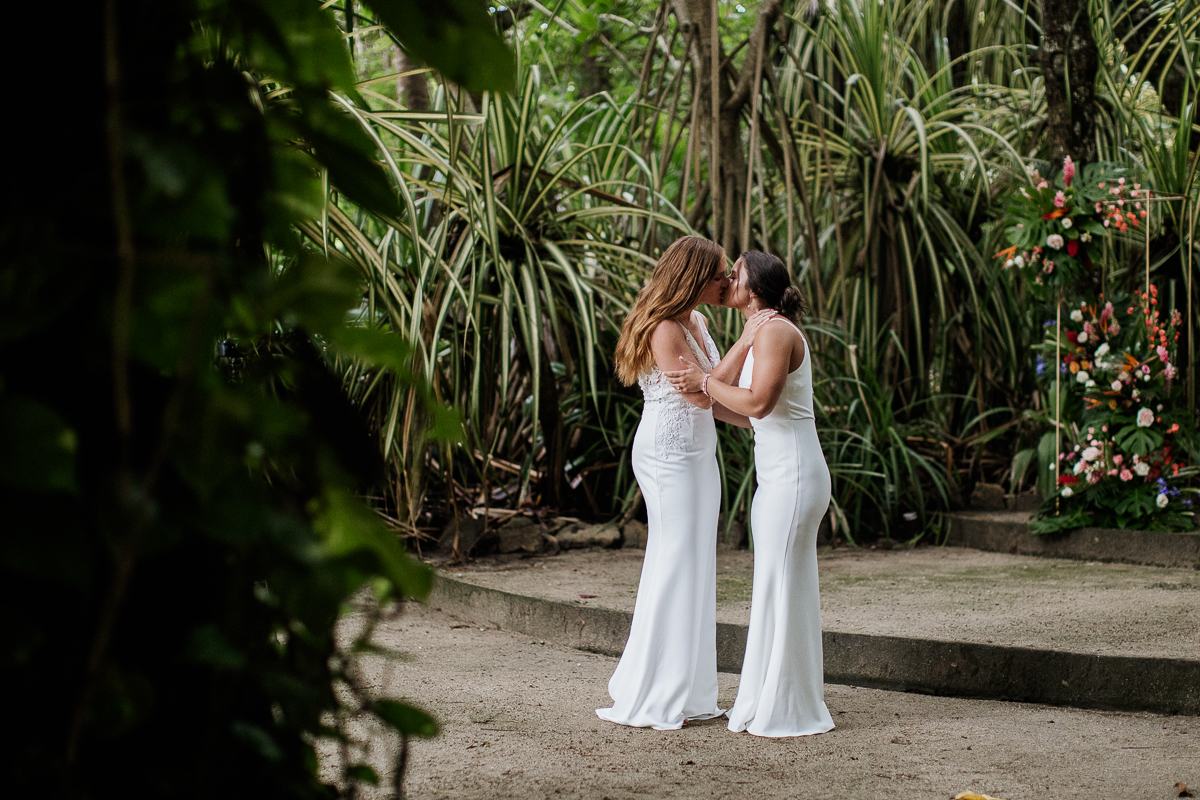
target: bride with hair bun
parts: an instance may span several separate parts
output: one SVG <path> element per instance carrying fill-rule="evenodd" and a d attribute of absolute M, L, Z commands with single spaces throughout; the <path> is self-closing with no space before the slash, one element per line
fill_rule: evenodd
<path fill-rule="evenodd" d="M 830 503 L 831 481 L 817 434 L 813 409 L 810 347 L 795 323 L 803 309 L 803 299 L 782 262 L 770 254 L 748 251 L 736 262 L 724 303 L 748 316 L 772 310 L 778 314 L 758 329 L 737 381 L 691 364 L 665 375 L 678 392 L 702 394 L 732 412 L 749 417 L 754 430 L 754 454 L 758 484 L 750 514 L 755 555 L 751 615 L 746 650 L 736 701 L 729 713 L 729 729 L 766 737 L 803 736 L 827 732 L 835 727 L 823 696 L 823 662 L 816 543 L 817 528 Z"/>

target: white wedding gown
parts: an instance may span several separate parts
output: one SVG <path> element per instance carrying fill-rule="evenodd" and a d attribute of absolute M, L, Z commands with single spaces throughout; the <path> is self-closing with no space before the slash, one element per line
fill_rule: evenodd
<path fill-rule="evenodd" d="M 719 717 L 716 657 L 715 584 L 715 551 L 721 487 L 715 454 L 716 434 L 712 411 L 699 409 L 673 390 L 657 367 L 639 378 L 645 403 L 632 451 L 633 469 L 645 502 L 648 519 L 647 545 L 629 638 L 608 687 L 613 706 L 596 710 L 600 718 L 619 724 L 663 730 L 680 729 L 685 720 Z M 683 328 L 697 364 L 709 372 L 720 356 L 702 320 L 703 347 Z"/>
<path fill-rule="evenodd" d="M 831 489 L 830 477 L 818 438 L 813 411 L 810 349 L 805 339 L 806 351 L 800 366 L 788 375 L 776 407 L 762 420 L 753 420 L 755 464 L 758 484 L 751 511 L 754 563 L 751 615 L 745 656 L 735 706 L 729 711 L 729 729 L 766 737 L 804 736 L 826 732 L 835 727 L 823 698 L 823 660 L 816 544 L 817 528 L 829 504 Z M 753 372 L 753 347 L 744 364 L 738 385 L 749 388 Z"/>

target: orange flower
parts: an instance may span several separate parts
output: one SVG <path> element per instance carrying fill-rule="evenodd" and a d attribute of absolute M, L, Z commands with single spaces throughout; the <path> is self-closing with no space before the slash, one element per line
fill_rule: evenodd
<path fill-rule="evenodd" d="M 1067 208 L 1057 208 L 1052 211 L 1041 218 L 1045 220 L 1052 220 L 1064 216 L 1067 212 Z"/>
<path fill-rule="evenodd" d="M 994 258 L 1010 258 L 1018 249 L 1016 245 L 1014 245 L 999 252 L 994 255 Z"/>

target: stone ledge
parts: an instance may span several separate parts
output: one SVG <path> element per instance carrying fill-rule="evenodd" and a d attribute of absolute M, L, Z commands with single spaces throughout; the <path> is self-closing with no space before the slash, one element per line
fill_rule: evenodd
<path fill-rule="evenodd" d="M 823 638 L 825 673 L 827 682 L 932 694 L 1096 708 L 1200 715 L 1200 660 L 1106 656 L 973 643 L 824 631 Z M 631 613 L 609 609 L 576 605 L 484 588 L 439 575 L 428 603 L 440 610 L 470 621 L 528 635 L 539 640 L 606 655 L 619 656 L 628 637 Z M 748 629 L 743 625 L 720 623 L 717 632 L 718 670 L 725 672 L 740 672 Z"/>
<path fill-rule="evenodd" d="M 990 551 L 1024 555 L 1166 567 L 1200 569 L 1200 533 L 1086 528 L 1060 533 L 1041 535 L 1030 534 L 1028 527 L 1029 514 L 1025 512 L 975 511 L 949 513 L 950 528 L 946 544 Z"/>

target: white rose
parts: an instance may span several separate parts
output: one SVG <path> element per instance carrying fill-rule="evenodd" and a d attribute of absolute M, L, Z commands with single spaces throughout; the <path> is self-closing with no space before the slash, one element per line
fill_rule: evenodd
<path fill-rule="evenodd" d="M 1095 352 L 1095 356 L 1098 358 L 1102 358 L 1110 352 L 1110 348 L 1107 342 L 1106 342 L 1099 345 Z"/>
<path fill-rule="evenodd" d="M 1061 221 L 1064 229 L 1068 229 L 1072 227 L 1073 223 L 1072 219 L 1068 217 L 1064 217 Z"/>
<path fill-rule="evenodd" d="M 1154 413 L 1148 408 L 1142 407 L 1138 412 L 1136 418 L 1136 423 L 1138 427 L 1148 427 L 1154 423 Z"/>
<path fill-rule="evenodd" d="M 1118 380 L 1123 381 L 1127 381 L 1129 378 L 1129 373 L 1122 371 L 1117 376 Z"/>
<path fill-rule="evenodd" d="M 1076 378 L 1077 382 L 1082 384 L 1086 384 L 1089 379 L 1089 376 L 1087 372 L 1083 370 L 1076 373 Z"/>
<path fill-rule="evenodd" d="M 1088 338 L 1086 331 L 1080 331 L 1077 336 L 1077 342 L 1082 343 L 1087 342 Z"/>
<path fill-rule="evenodd" d="M 1111 384 L 1112 391 L 1119 392 L 1123 389 L 1123 384 L 1118 380 L 1114 380 Z"/>
<path fill-rule="evenodd" d="M 1150 374 L 1148 373 L 1142 373 L 1142 378 L 1143 382 L 1148 382 L 1150 379 Z"/>
<path fill-rule="evenodd" d="M 1004 267 L 1006 268 L 1010 268 L 1014 267 L 1015 263 L 1014 259 L 1009 259 L 1005 262 Z"/>
<path fill-rule="evenodd" d="M 1075 322 L 1079 323 L 1083 321 L 1083 312 L 1079 309 L 1075 309 L 1070 312 L 1070 319 Z"/>
<path fill-rule="evenodd" d="M 1169 503 L 1169 499 L 1166 493 L 1159 493 L 1156 498 L 1156 504 L 1158 508 L 1166 508 Z"/>
<path fill-rule="evenodd" d="M 1093 461 L 1101 455 L 1101 450 L 1095 447 L 1088 447 L 1082 451 L 1082 458 L 1086 461 L 1090 462 Z"/>
<path fill-rule="evenodd" d="M 1055 249 L 1060 249 L 1063 247 L 1064 241 L 1063 237 L 1058 234 L 1052 234 L 1047 237 L 1046 244 Z"/>
<path fill-rule="evenodd" d="M 1145 477 L 1150 472 L 1150 465 L 1146 462 L 1139 462 L 1133 466 L 1133 470 L 1139 477 Z"/>
<path fill-rule="evenodd" d="M 1088 380 L 1085 385 L 1085 386 L 1090 388 L 1095 386 L 1096 384 L 1095 380 Z"/>
<path fill-rule="evenodd" d="M 1077 475 L 1081 473 L 1087 467 L 1087 463 L 1083 460 L 1079 460 L 1074 466 L 1073 470 L 1073 474 Z"/>
<path fill-rule="evenodd" d="M 1071 497 L 1074 493 L 1070 486 L 1065 486 L 1061 492 L 1062 497 Z"/>
<path fill-rule="evenodd" d="M 1020 254 L 1013 259 L 1013 261 L 1015 266 L 1019 268 L 1023 266 L 1025 262 L 1024 258 Z"/>

